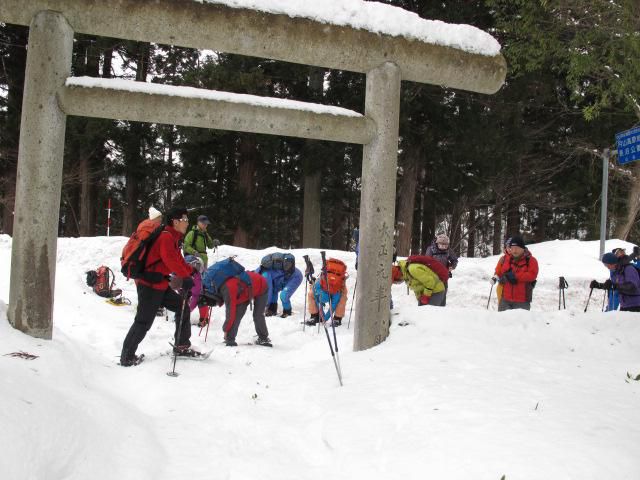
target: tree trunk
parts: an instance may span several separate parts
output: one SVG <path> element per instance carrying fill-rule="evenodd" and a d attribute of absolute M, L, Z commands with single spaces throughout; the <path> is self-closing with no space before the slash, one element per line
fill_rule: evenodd
<path fill-rule="evenodd" d="M 399 181 L 396 220 L 396 225 L 398 232 L 398 237 L 396 246 L 398 255 L 403 256 L 408 256 L 410 252 L 413 227 L 413 223 L 416 193 L 416 189 L 418 181 L 418 165 L 423 152 L 421 148 L 412 146 L 407 149 L 405 160 L 403 163 L 403 174 Z"/>
<path fill-rule="evenodd" d="M 436 217 L 434 208 L 429 208 L 429 205 L 432 205 L 431 200 L 425 192 L 424 199 L 423 219 L 422 240 L 422 248 L 420 253 L 424 253 L 426 249 L 433 241 L 435 237 L 436 223 Z"/>
<path fill-rule="evenodd" d="M 234 236 L 233 245 L 239 247 L 250 248 L 252 244 L 251 231 L 253 224 L 253 213 L 255 210 L 255 203 L 253 200 L 255 176 L 258 160 L 258 156 L 256 136 L 252 134 L 243 134 L 240 138 L 239 153 L 238 151 L 239 161 L 238 184 L 240 203 L 239 201 L 238 224 Z"/>
<path fill-rule="evenodd" d="M 533 239 L 535 243 L 539 243 L 546 240 L 547 225 L 549 222 L 551 216 L 549 211 L 545 209 L 538 209 L 537 214 L 538 214 L 533 225 L 534 235 Z"/>
<path fill-rule="evenodd" d="M 463 203 L 462 198 L 461 201 L 455 204 L 451 220 L 450 244 L 450 248 L 456 255 L 460 255 L 461 251 L 462 235 L 462 225 Z"/>
<path fill-rule="evenodd" d="M 632 182 L 630 190 L 629 189 L 626 205 L 626 216 L 615 229 L 614 238 L 622 240 L 627 240 L 640 212 L 640 162 L 635 162 L 631 168 L 632 176 Z"/>
<path fill-rule="evenodd" d="M 476 236 L 476 211 L 474 207 L 471 207 L 469 211 L 468 222 L 467 257 L 472 258 L 475 256 Z"/>
<path fill-rule="evenodd" d="M 519 206 L 518 204 L 510 203 L 507 207 L 507 235 L 511 237 L 515 235 L 520 235 L 520 221 L 521 223 L 520 215 Z"/>
<path fill-rule="evenodd" d="M 302 248 L 320 248 L 321 244 L 321 172 L 317 171 L 312 174 L 305 175 L 304 180 L 303 235 Z"/>
<path fill-rule="evenodd" d="M 502 253 L 503 249 L 502 226 L 502 204 L 497 202 L 496 203 L 493 210 L 493 255 L 497 255 Z"/>

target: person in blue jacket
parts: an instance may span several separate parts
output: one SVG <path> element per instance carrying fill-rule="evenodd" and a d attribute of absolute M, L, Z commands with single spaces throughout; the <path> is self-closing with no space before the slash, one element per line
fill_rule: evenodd
<path fill-rule="evenodd" d="M 265 256 L 261 261 L 261 266 L 256 270 L 263 275 L 267 281 L 268 287 L 268 304 L 265 312 L 265 316 L 273 316 L 277 314 L 277 310 L 278 294 L 279 294 L 283 310 L 280 318 L 285 318 L 292 315 L 291 297 L 298 288 L 302 282 L 303 276 L 300 270 L 295 267 L 295 257 L 289 253 L 284 253 L 276 252 Z"/>

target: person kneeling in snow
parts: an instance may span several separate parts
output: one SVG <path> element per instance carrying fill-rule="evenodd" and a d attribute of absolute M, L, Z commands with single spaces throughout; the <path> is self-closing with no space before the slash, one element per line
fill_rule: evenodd
<path fill-rule="evenodd" d="M 189 306 L 190 312 L 193 312 L 197 306 L 199 310 L 199 319 L 198 326 L 201 328 L 206 327 L 209 320 L 210 307 L 206 305 L 199 305 L 199 299 L 202 292 L 202 276 L 205 272 L 205 268 L 202 259 L 193 255 L 185 255 L 185 261 L 194 269 L 193 280 L 194 284 L 191 290 L 191 297 L 189 301 Z"/>
<path fill-rule="evenodd" d="M 326 272 L 322 272 L 319 279 L 315 280 L 307 295 L 307 300 L 310 317 L 306 324 L 312 326 L 320 322 L 320 313 L 322 313 L 322 317 L 325 322 L 332 321 L 328 325 L 340 326 L 346 310 L 346 304 L 348 296 L 348 291 L 346 286 L 347 270 L 346 264 L 340 260 L 333 258 L 326 260 Z"/>
<path fill-rule="evenodd" d="M 419 306 L 429 305 L 436 306 L 442 306 L 445 299 L 445 285 L 438 275 L 425 264 L 414 262 L 410 262 L 401 259 L 398 263 L 403 280 L 414 293 L 418 302 Z"/>
<path fill-rule="evenodd" d="M 640 312 L 640 276 L 637 269 L 631 262 L 630 256 L 625 255 L 619 258 L 615 253 L 611 252 L 603 254 L 602 263 L 611 271 L 611 278 L 602 283 L 593 280 L 590 285 L 591 288 L 596 288 L 608 290 L 615 290 L 619 293 L 620 311 Z"/>
<path fill-rule="evenodd" d="M 245 271 L 243 267 L 234 260 L 230 258 L 215 263 L 208 268 L 203 277 L 203 286 L 204 292 L 201 298 L 201 304 L 212 306 L 226 306 L 226 312 L 225 321 L 223 325 L 224 339 L 226 346 L 237 346 L 236 338 L 240 323 L 251 301 L 253 300 L 253 321 L 258 338 L 255 343 L 259 345 L 271 347 L 272 343 L 269 337 L 265 317 L 265 309 L 268 298 L 268 286 L 265 278 L 258 273 Z"/>
<path fill-rule="evenodd" d="M 498 264 L 495 271 L 496 276 L 503 287 L 502 297 L 499 303 L 498 311 L 504 311 L 514 309 L 521 309 L 530 310 L 532 298 L 533 289 L 535 285 L 538 273 L 538 265 L 537 261 L 526 248 L 523 238 L 517 235 L 512 237 L 509 246 L 509 253 L 505 253 L 503 262 Z"/>
<path fill-rule="evenodd" d="M 291 297 L 298 288 L 302 282 L 303 277 L 301 271 L 295 267 L 295 257 L 290 253 L 284 253 L 275 252 L 262 258 L 260 267 L 256 271 L 262 274 L 266 280 L 268 285 L 268 305 L 265 314 L 267 316 L 272 316 L 277 314 L 277 307 L 278 293 L 280 293 L 280 299 L 282 303 L 283 311 L 281 317 L 285 318 L 292 315 Z"/>

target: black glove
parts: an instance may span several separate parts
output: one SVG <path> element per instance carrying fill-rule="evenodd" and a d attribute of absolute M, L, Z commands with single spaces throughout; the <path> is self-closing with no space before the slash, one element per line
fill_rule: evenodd
<path fill-rule="evenodd" d="M 509 270 L 502 276 L 506 279 L 505 280 L 512 284 L 516 284 L 517 282 L 517 280 L 513 271 Z"/>
<path fill-rule="evenodd" d="M 203 292 L 200 296 L 198 302 L 198 306 L 209 306 L 213 307 L 220 306 L 224 303 L 223 298 L 220 294 L 216 294 L 208 292 Z"/>
<path fill-rule="evenodd" d="M 450 270 L 448 273 L 448 277 L 451 278 L 452 278 L 452 273 Z"/>
<path fill-rule="evenodd" d="M 183 282 L 183 278 L 179 277 L 174 274 L 171 274 L 168 279 L 170 288 L 174 290 L 179 290 L 182 286 Z"/>
<path fill-rule="evenodd" d="M 194 281 L 192 277 L 188 276 L 183 278 L 181 287 L 184 293 L 185 292 L 190 292 L 192 288 L 194 285 Z"/>
<path fill-rule="evenodd" d="M 603 284 L 596 281 L 597 280 L 592 280 L 589 286 L 592 289 L 602 289 L 604 288 Z"/>
<path fill-rule="evenodd" d="M 615 287 L 610 279 L 608 279 L 602 284 L 602 288 L 606 290 L 610 290 L 615 288 Z"/>
<path fill-rule="evenodd" d="M 213 239 L 213 247 L 216 248 L 221 244 L 219 240 L 217 239 Z"/>

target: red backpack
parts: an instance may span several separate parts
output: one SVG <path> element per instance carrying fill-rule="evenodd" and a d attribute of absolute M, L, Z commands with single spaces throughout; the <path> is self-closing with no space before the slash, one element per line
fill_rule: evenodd
<path fill-rule="evenodd" d="M 121 295 L 122 291 L 119 289 L 113 289 L 115 281 L 115 276 L 112 270 L 108 267 L 104 266 L 100 266 L 97 270 L 86 272 L 86 281 L 87 285 L 92 287 L 93 291 L 99 296 L 107 298 L 112 298 Z"/>
<path fill-rule="evenodd" d="M 138 225 L 136 232 L 134 232 L 123 249 L 121 257 L 121 272 L 127 279 L 139 279 L 144 277 L 144 273 L 146 261 L 150 248 L 153 243 L 164 229 L 164 225 L 158 225 L 158 223 L 151 220 L 145 220 Z M 146 268 L 153 266 L 154 265 L 150 265 Z"/>
<path fill-rule="evenodd" d="M 447 284 L 449 277 L 449 271 L 447 267 L 446 267 L 436 259 L 434 257 L 422 255 L 412 255 L 407 258 L 407 271 L 410 264 L 415 263 L 424 265 L 434 272 L 445 285 Z"/>
<path fill-rule="evenodd" d="M 326 262 L 326 277 L 323 272 L 321 276 L 321 286 L 323 290 L 328 291 L 331 295 L 342 291 L 345 285 L 347 274 L 346 275 L 347 268 L 346 264 L 341 260 L 333 258 L 329 258 Z M 326 286 L 328 281 L 328 287 Z"/>

